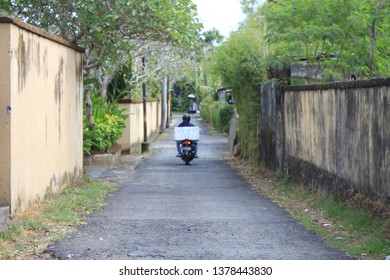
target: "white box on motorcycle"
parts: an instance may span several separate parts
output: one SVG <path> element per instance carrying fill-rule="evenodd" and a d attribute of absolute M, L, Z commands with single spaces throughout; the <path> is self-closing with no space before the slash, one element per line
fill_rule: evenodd
<path fill-rule="evenodd" d="M 175 127 L 175 141 L 177 141 L 186 140 L 184 139 L 199 141 L 199 131 L 200 131 L 199 127 L 193 126 L 195 127 Z"/>

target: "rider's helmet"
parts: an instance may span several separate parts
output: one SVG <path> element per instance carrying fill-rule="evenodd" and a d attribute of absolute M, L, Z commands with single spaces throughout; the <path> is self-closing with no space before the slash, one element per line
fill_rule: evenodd
<path fill-rule="evenodd" d="M 190 115 L 186 114 L 184 114 L 183 117 L 183 121 L 190 122 L 191 118 Z"/>

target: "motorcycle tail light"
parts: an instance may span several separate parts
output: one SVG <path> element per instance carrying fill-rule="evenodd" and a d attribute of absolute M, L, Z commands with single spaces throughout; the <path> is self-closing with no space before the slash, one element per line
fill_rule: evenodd
<path fill-rule="evenodd" d="M 184 141 L 183 144 L 186 145 L 190 145 L 191 143 L 191 142 L 187 140 L 188 141 Z"/>

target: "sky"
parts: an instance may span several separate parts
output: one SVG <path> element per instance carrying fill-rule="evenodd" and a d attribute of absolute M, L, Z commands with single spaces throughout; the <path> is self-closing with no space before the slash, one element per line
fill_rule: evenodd
<path fill-rule="evenodd" d="M 198 15 L 200 19 L 204 26 L 204 31 L 210 30 L 214 27 L 219 30 L 224 37 L 228 37 L 231 31 L 237 30 L 239 22 L 240 22 L 244 19 L 244 15 L 241 10 L 240 0 L 191 0 L 197 5 L 198 11 Z"/>

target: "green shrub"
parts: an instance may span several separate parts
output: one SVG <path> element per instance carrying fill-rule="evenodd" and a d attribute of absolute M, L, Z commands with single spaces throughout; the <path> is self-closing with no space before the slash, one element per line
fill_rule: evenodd
<path fill-rule="evenodd" d="M 239 115 L 237 133 L 237 137 L 240 144 L 240 156 L 248 160 L 252 165 L 256 165 L 259 163 L 259 159 L 260 131 L 260 117 L 259 115 L 260 111 L 259 96 L 258 89 L 247 84 L 238 89 L 237 90 L 236 107 Z"/>
<path fill-rule="evenodd" d="M 208 98 L 204 100 L 202 104 L 201 117 L 205 121 L 213 127 L 218 131 L 228 133 L 230 126 L 230 120 L 233 114 L 234 110 L 234 106 L 230 105 L 221 105 L 216 101 L 213 100 L 211 95 Z"/>
<path fill-rule="evenodd" d="M 205 98 L 202 103 L 202 108 L 200 112 L 201 114 L 202 119 L 209 124 L 212 124 L 211 114 L 210 112 L 210 108 L 215 101 L 213 101 L 211 96 L 209 96 Z"/>
<path fill-rule="evenodd" d="M 264 48 L 266 45 L 263 32 L 265 29 L 261 26 L 264 26 L 257 16 L 248 17 L 245 25 L 236 32 L 233 32 L 230 37 L 219 46 L 211 59 L 212 63 L 210 68 L 214 74 L 221 78 L 222 85 L 231 87 L 234 98 L 236 111 L 239 117 L 238 121 L 237 134 L 238 143 L 240 148 L 239 153 L 240 157 L 248 160 L 252 164 L 258 164 L 259 159 L 260 131 L 259 127 L 260 123 L 259 88 L 261 83 L 268 80 L 267 72 L 268 64 L 266 53 L 270 50 Z"/>
<path fill-rule="evenodd" d="M 217 122 L 217 129 L 222 132 L 228 133 L 230 128 L 230 121 L 232 116 L 234 112 L 234 107 L 231 105 L 226 105 L 225 107 L 219 108 Z"/>
<path fill-rule="evenodd" d="M 124 113 L 125 109 L 120 109 L 115 102 L 108 102 L 100 98 L 96 93 L 92 93 L 91 98 L 93 105 L 93 112 L 92 117 L 95 124 L 94 128 L 90 128 L 85 116 L 84 117 L 83 134 L 84 138 L 83 145 L 84 153 L 89 155 L 93 152 L 105 152 L 117 142 L 120 138 L 126 125 L 125 122 L 128 116 Z"/>

